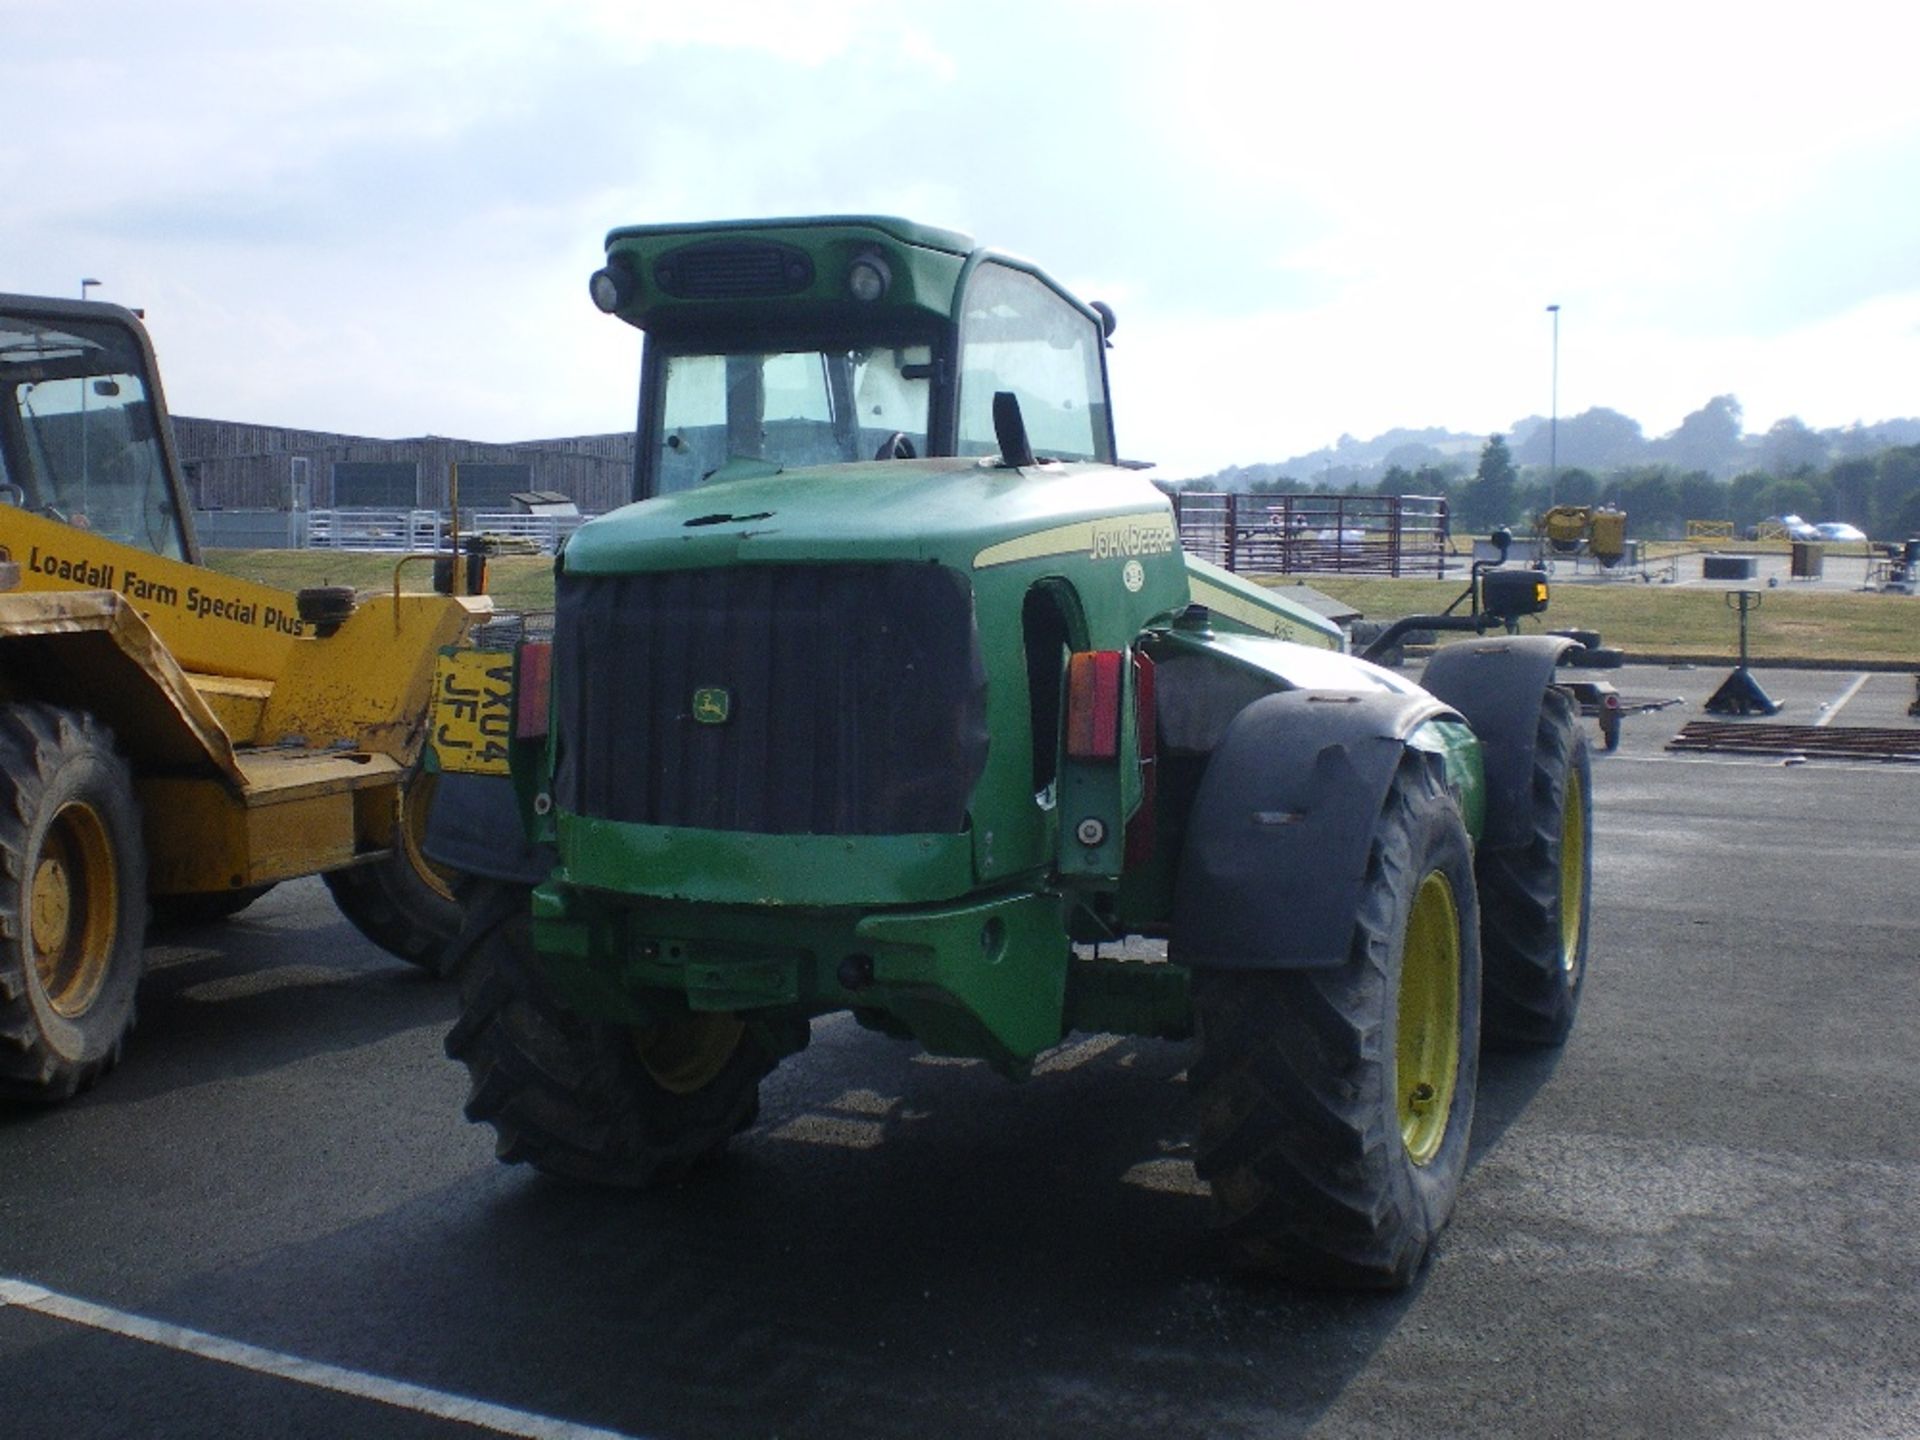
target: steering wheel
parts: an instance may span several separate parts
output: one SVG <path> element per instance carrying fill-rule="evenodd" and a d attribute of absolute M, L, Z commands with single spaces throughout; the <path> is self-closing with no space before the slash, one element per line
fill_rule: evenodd
<path fill-rule="evenodd" d="M 878 461 L 899 460 L 909 460 L 917 458 L 917 452 L 911 438 L 905 432 L 895 431 L 884 440 L 873 458 Z"/>

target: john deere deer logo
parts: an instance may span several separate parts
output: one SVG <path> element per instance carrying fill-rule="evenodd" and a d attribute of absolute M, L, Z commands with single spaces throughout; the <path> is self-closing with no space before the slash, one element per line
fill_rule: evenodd
<path fill-rule="evenodd" d="M 725 687 L 702 687 L 695 691 L 692 698 L 692 714 L 696 722 L 707 725 L 720 725 L 726 723 L 730 717 L 731 705 L 731 694 Z"/>

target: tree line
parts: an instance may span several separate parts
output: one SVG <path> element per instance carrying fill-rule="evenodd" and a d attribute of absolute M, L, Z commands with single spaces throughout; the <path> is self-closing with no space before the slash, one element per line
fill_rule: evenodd
<path fill-rule="evenodd" d="M 1649 438 L 1634 419 L 1601 406 L 1556 421 L 1531 415 L 1479 446 L 1479 463 L 1469 468 L 1477 437 L 1441 430 L 1394 430 L 1366 442 L 1344 435 L 1334 447 L 1281 463 L 1238 466 L 1181 484 L 1180 488 L 1268 493 L 1324 493 L 1333 489 L 1447 498 L 1457 528 L 1479 531 L 1501 523 L 1522 529 L 1551 504 L 1614 505 L 1627 512 L 1630 533 L 1639 538 L 1679 538 L 1689 520 L 1731 521 L 1742 534 L 1767 518 L 1795 514 L 1810 522 L 1841 521 L 1885 541 L 1920 535 L 1920 418 L 1816 431 L 1792 416 L 1758 434 L 1745 433 L 1742 406 L 1734 395 L 1710 398 L 1669 433 Z"/>
<path fill-rule="evenodd" d="M 1580 466 L 1521 465 L 1503 435 L 1489 437 L 1471 474 L 1457 464 L 1389 465 L 1378 481 L 1356 487 L 1364 494 L 1436 496 L 1447 500 L 1455 531 L 1478 532 L 1503 524 L 1522 532 L 1552 504 L 1611 505 L 1627 512 L 1629 534 L 1640 539 L 1682 538 L 1688 521 L 1729 521 L 1743 535 L 1765 519 L 1792 514 L 1811 522 L 1838 521 L 1855 525 L 1876 540 L 1897 540 L 1920 534 L 1920 445 L 1891 446 L 1872 454 L 1848 456 L 1820 467 L 1803 463 L 1784 473 L 1750 467 L 1726 479 L 1670 463 L 1631 464 L 1598 471 Z M 1290 494 L 1319 493 L 1326 487 L 1283 476 L 1253 481 L 1248 493 Z M 1181 488 L 1211 489 L 1204 480 Z"/>
<path fill-rule="evenodd" d="M 1487 441 L 1473 475 L 1450 482 L 1437 471 L 1387 473 L 1379 483 L 1378 493 L 1435 493 L 1447 497 L 1456 527 L 1479 531 L 1500 524 L 1523 527 L 1552 504 L 1615 506 L 1627 513 L 1629 533 L 1638 538 L 1680 538 L 1689 521 L 1725 521 L 1743 535 L 1766 519 L 1795 514 L 1810 522 L 1837 521 L 1854 525 L 1875 539 L 1891 540 L 1920 534 L 1920 445 L 1887 447 L 1876 454 L 1851 456 L 1820 467 L 1802 464 L 1782 474 L 1755 467 L 1723 480 L 1706 471 L 1665 464 L 1628 465 L 1597 474 L 1584 468 L 1519 467 L 1500 435 Z"/>

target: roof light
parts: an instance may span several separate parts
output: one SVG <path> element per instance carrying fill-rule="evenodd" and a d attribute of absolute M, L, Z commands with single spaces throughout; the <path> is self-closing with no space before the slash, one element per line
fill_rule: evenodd
<path fill-rule="evenodd" d="M 890 268 L 883 256 L 876 252 L 866 251 L 856 256 L 849 267 L 847 281 L 849 293 L 857 302 L 870 303 L 883 298 L 890 288 L 891 280 Z"/>
<path fill-rule="evenodd" d="M 589 288 L 592 299 L 597 308 L 606 313 L 614 313 L 630 302 L 638 288 L 637 278 L 629 268 L 617 261 L 597 271 L 590 277 Z"/>

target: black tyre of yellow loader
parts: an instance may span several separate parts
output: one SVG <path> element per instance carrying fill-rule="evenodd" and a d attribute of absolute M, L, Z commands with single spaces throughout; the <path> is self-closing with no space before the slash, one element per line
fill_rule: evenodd
<path fill-rule="evenodd" d="M 437 777 L 416 768 L 403 788 L 393 842 L 387 854 L 377 860 L 326 873 L 324 878 L 340 911 L 366 938 L 397 957 L 443 979 L 452 973 L 452 944 L 461 931 L 462 909 L 455 892 L 456 876 L 429 861 L 421 848 Z"/>
<path fill-rule="evenodd" d="M 1537 731 L 1530 794 L 1530 823 L 1525 841 L 1511 848 L 1484 851 L 1477 860 L 1485 954 L 1485 1039 L 1489 1045 L 1507 1048 L 1557 1046 L 1565 1041 L 1573 1024 L 1586 973 L 1591 895 L 1591 756 L 1576 704 L 1565 693 L 1550 689 L 1544 696 Z M 1609 748 L 1617 742 L 1617 728 L 1608 738 Z"/>
<path fill-rule="evenodd" d="M 131 772 L 109 729 L 89 714 L 42 704 L 22 703 L 0 707 L 0 929 L 0 1098 L 59 1102 L 90 1084 L 115 1063 L 133 1022 L 146 919 L 146 854 Z"/>
<path fill-rule="evenodd" d="M 1191 1072 L 1197 1116 L 1196 1169 L 1211 1184 L 1215 1226 L 1252 1270 L 1313 1287 L 1398 1290 L 1413 1281 L 1450 1216 L 1466 1163 L 1478 1070 L 1480 963 L 1478 919 L 1469 838 L 1455 801 L 1422 756 L 1404 757 L 1377 819 L 1347 956 L 1339 966 L 1288 970 L 1196 970 L 1193 995 L 1201 1053 Z"/>
<path fill-rule="evenodd" d="M 723 1152 L 733 1135 L 751 1125 L 758 1113 L 760 1082 L 778 1060 L 753 1027 L 728 1014 L 689 1013 L 670 1023 L 644 1029 L 582 1018 L 556 1003 L 533 969 L 527 888 L 483 881 L 468 892 L 468 923 L 455 947 L 464 1011 L 446 1041 L 447 1052 L 470 1071 L 467 1118 L 495 1128 L 497 1157 L 567 1179 L 624 1188 L 651 1188 L 674 1181 Z"/>

